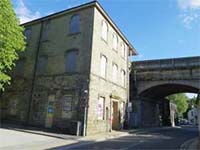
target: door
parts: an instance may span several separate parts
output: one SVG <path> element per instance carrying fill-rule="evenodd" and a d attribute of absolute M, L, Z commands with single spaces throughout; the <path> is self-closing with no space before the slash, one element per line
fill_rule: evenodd
<path fill-rule="evenodd" d="M 55 95 L 49 95 L 48 100 L 47 108 L 47 112 L 45 126 L 47 128 L 51 128 L 53 123 L 53 119 L 54 107 Z"/>
<path fill-rule="evenodd" d="M 119 113 L 118 106 L 118 102 L 113 101 L 113 116 L 112 125 L 112 129 L 117 130 L 119 129 Z"/>

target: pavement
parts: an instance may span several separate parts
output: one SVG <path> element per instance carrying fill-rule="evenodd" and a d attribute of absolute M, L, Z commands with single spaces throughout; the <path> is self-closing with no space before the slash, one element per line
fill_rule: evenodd
<path fill-rule="evenodd" d="M 182 144 L 189 140 L 194 138 L 198 136 L 197 128 L 191 127 L 176 127 L 172 128 L 168 127 L 169 128 L 163 128 L 143 129 L 141 130 L 136 132 L 134 131 L 129 134 L 129 135 L 117 138 L 107 140 L 98 142 L 91 143 L 84 145 L 68 145 L 52 149 L 50 150 L 55 150 L 59 149 L 64 150 L 88 150 L 92 149 L 99 150 L 105 150 L 109 149 L 114 150 L 112 149 L 129 150 L 180 150 Z"/>
<path fill-rule="evenodd" d="M 181 149 L 184 150 L 200 150 L 200 137 L 196 138 L 195 138 L 186 142 L 186 146 L 183 148 Z"/>
<path fill-rule="evenodd" d="M 25 128 L 21 126 L 9 125 L 5 125 L 2 127 L 1 125 L 0 132 L 0 150 L 8 150 L 12 149 L 19 150 L 28 150 L 26 149 L 33 150 L 50 149 L 59 147 L 59 149 L 62 149 L 62 147 L 66 147 L 68 144 L 71 147 L 78 144 L 79 145 L 84 145 L 96 142 L 104 141 L 110 139 L 128 135 L 130 133 L 127 131 L 113 131 L 109 133 L 103 133 L 84 137 L 80 136 L 76 136 L 59 133 L 50 132 L 45 130 L 42 130 L 38 128 Z"/>
<path fill-rule="evenodd" d="M 156 146 L 160 147 L 159 142 L 161 143 L 161 146 L 170 140 L 176 139 L 178 140 L 174 142 L 177 144 L 177 147 L 184 142 L 194 137 L 193 131 L 189 129 L 181 129 L 180 127 L 174 128 L 169 127 L 165 128 L 155 128 L 141 129 L 131 130 L 117 131 L 113 131 L 109 133 L 103 133 L 84 137 L 80 136 L 66 135 L 66 134 L 51 132 L 44 130 L 40 130 L 37 128 L 24 128 L 17 126 L 9 126 L 5 126 L 0 128 L 0 149 L 7 150 L 13 149 L 18 150 L 35 150 L 48 149 L 52 150 L 79 149 L 107 149 L 107 147 L 111 149 L 126 148 L 124 149 L 140 148 L 141 145 L 148 147 L 152 147 Z M 182 135 L 187 135 L 185 137 Z M 180 135 L 180 140 L 179 138 Z"/>

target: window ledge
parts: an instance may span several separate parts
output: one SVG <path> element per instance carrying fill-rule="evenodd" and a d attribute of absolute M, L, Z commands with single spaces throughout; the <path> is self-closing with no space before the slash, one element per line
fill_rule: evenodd
<path fill-rule="evenodd" d="M 75 36 L 81 34 L 81 32 L 78 32 L 74 33 L 69 33 L 68 36 Z"/>
<path fill-rule="evenodd" d="M 108 44 L 108 40 L 107 42 L 102 36 L 101 39 L 101 40 L 107 44 Z"/>
<path fill-rule="evenodd" d="M 46 39 L 41 41 L 44 43 L 51 41 L 48 39 Z"/>
<path fill-rule="evenodd" d="M 121 58 L 125 60 L 125 57 L 121 55 Z"/>
<path fill-rule="evenodd" d="M 113 48 L 111 49 L 116 52 L 117 54 L 118 52 L 119 51 Z"/>

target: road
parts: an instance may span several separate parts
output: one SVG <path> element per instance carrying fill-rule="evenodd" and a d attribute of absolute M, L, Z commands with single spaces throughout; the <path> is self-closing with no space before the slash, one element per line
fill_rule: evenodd
<path fill-rule="evenodd" d="M 86 150 L 95 149 L 93 150 L 111 149 L 132 150 L 167 150 L 171 149 L 175 150 L 179 150 L 181 145 L 185 142 L 191 139 L 196 137 L 198 135 L 197 128 L 189 127 L 182 127 L 180 128 L 170 128 L 146 129 L 138 132 L 134 132 L 127 136 L 119 138 L 109 140 L 100 142 L 95 142 L 90 144 L 82 145 L 74 145 L 66 147 L 66 149 Z"/>

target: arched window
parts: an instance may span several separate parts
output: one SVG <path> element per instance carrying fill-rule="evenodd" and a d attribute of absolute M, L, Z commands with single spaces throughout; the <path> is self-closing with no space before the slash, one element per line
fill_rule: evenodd
<path fill-rule="evenodd" d="M 117 78 L 118 66 L 115 64 L 113 64 L 113 70 L 112 68 L 113 73 L 112 71 L 113 77 L 113 82 L 117 83 L 115 82 L 117 82 Z"/>
<path fill-rule="evenodd" d="M 74 34 L 80 32 L 80 16 L 76 14 L 77 15 L 73 15 L 71 18 L 70 23 L 70 28 L 69 31 L 70 29 L 69 33 L 71 34 Z"/>
<path fill-rule="evenodd" d="M 73 72 L 77 72 L 77 66 L 78 54 L 78 50 L 76 49 L 70 49 L 72 50 L 68 50 L 65 55 L 65 72 L 72 73 Z"/>
<path fill-rule="evenodd" d="M 117 50 L 118 39 L 116 34 L 114 32 L 113 35 L 113 49 L 116 50 Z"/>
<path fill-rule="evenodd" d="M 121 46 L 121 56 L 124 57 L 126 56 L 126 48 L 124 43 L 122 41 Z"/>
<path fill-rule="evenodd" d="M 102 38 L 106 41 L 107 41 L 108 31 L 108 27 L 106 22 L 104 21 L 102 21 Z"/>
<path fill-rule="evenodd" d="M 51 21 L 49 20 L 47 20 L 44 24 L 43 32 L 42 39 L 44 41 L 48 40 L 49 36 L 50 29 L 50 25 Z"/>
<path fill-rule="evenodd" d="M 126 79 L 126 74 L 124 70 L 121 70 L 121 85 L 124 86 L 125 86 L 125 85 L 126 81 L 125 83 Z"/>
<path fill-rule="evenodd" d="M 27 43 L 27 45 L 30 39 L 31 33 L 31 28 L 26 28 L 24 32 L 25 40 Z"/>
<path fill-rule="evenodd" d="M 106 72 L 107 62 L 107 58 L 106 57 L 102 55 L 101 58 L 100 62 L 101 60 L 100 65 L 100 73 L 101 77 L 105 78 L 106 76 Z"/>

